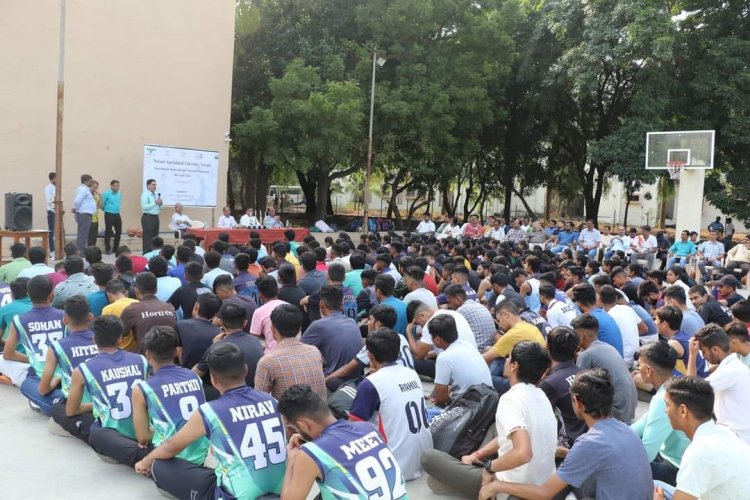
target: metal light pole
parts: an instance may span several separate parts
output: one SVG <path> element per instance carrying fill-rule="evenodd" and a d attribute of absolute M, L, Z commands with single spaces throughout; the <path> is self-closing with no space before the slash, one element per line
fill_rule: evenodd
<path fill-rule="evenodd" d="M 56 258 L 60 258 L 63 254 L 65 232 L 63 226 L 63 210 L 61 197 L 62 177 L 63 122 L 64 100 L 64 67 L 65 43 L 66 0 L 60 0 L 60 7 L 59 57 L 58 62 L 57 104 L 56 133 L 55 180 L 56 184 L 54 204 L 55 210 L 55 252 Z"/>
<path fill-rule="evenodd" d="M 385 62 L 385 59 L 377 57 L 377 49 L 373 49 L 372 75 L 369 124 L 368 141 L 367 164 L 366 175 L 364 187 L 363 232 L 368 234 L 369 230 L 368 220 L 369 216 L 369 208 L 370 194 L 369 190 L 372 164 L 373 125 L 375 89 L 375 79 L 377 66 L 382 67 Z"/>

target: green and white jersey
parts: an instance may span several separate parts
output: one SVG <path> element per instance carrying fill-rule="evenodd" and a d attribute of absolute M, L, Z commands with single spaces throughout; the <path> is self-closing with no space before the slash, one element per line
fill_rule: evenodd
<path fill-rule="evenodd" d="M 61 382 L 61 390 L 67 399 L 69 392 L 72 371 L 85 361 L 99 353 L 98 349 L 93 340 L 93 332 L 86 330 L 69 334 L 68 336 L 51 343 L 50 348 L 52 349 L 57 361 L 57 367 L 55 372 L 55 376 L 60 378 Z M 84 402 L 88 402 L 85 397 Z"/>
<path fill-rule="evenodd" d="M 131 439 L 136 439 L 132 418 L 132 408 L 131 399 L 133 386 L 147 376 L 148 370 L 148 364 L 145 356 L 125 351 L 119 350 L 111 353 L 101 353 L 81 364 L 80 368 L 84 377 L 85 385 L 91 396 L 93 405 L 93 415 L 102 427 L 116 430 L 121 434 Z"/>
<path fill-rule="evenodd" d="M 17 351 L 27 355 L 30 366 L 38 377 L 42 375 L 48 350 L 52 342 L 63 338 L 66 334 L 66 329 L 63 323 L 64 312 L 50 306 L 44 307 L 34 307 L 27 312 L 14 317 L 12 322 L 18 337 Z"/>
<path fill-rule="evenodd" d="M 285 429 L 276 407 L 276 401 L 269 395 L 245 386 L 241 386 L 225 392 L 219 399 L 201 405 L 198 411 L 202 418 L 206 434 L 211 442 L 212 450 L 218 464 L 215 470 L 217 478 L 217 498 L 230 495 L 240 499 L 253 499 L 266 494 L 280 494 L 285 473 L 287 455 Z"/>
<path fill-rule="evenodd" d="M 147 406 L 150 426 L 154 431 L 152 443 L 155 448 L 172 436 L 183 427 L 192 415 L 205 400 L 201 379 L 191 370 L 172 364 L 158 369 L 155 374 L 147 379 L 138 382 L 138 386 L 142 392 Z M 208 438 L 204 437 L 191 444 L 176 456 L 201 466 L 205 460 L 209 444 Z"/>

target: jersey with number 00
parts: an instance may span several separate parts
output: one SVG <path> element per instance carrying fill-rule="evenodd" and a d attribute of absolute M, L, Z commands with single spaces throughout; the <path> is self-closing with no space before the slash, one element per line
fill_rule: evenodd
<path fill-rule="evenodd" d="M 217 488 L 238 498 L 256 498 L 264 494 L 280 494 L 285 472 L 287 454 L 285 428 L 277 409 L 277 403 L 271 396 L 246 386 L 242 386 L 225 392 L 219 399 L 202 404 L 198 410 L 202 418 L 206 434 L 211 444 L 213 454 L 217 461 L 215 471 L 217 478 Z"/>
<path fill-rule="evenodd" d="M 131 439 L 136 440 L 132 417 L 132 406 L 131 402 L 132 388 L 139 381 L 146 378 L 148 371 L 148 363 L 144 356 L 126 351 L 119 350 L 112 353 L 101 353 L 81 364 L 80 369 L 84 377 L 86 387 L 91 396 L 93 404 L 93 415 L 103 428 L 113 429 Z"/>
<path fill-rule="evenodd" d="M 324 500 L 345 499 L 356 499 L 391 500 L 408 498 L 406 488 L 401 470 L 394 456 L 377 430 L 370 423 L 338 421 L 325 429 L 319 438 L 312 442 L 304 444 L 301 449 L 311 457 L 320 470 L 321 478 L 318 483 Z"/>
<path fill-rule="evenodd" d="M 379 431 L 394 454 L 406 481 L 418 478 L 421 474 L 421 458 L 424 453 L 433 448 L 432 434 L 429 429 L 424 391 L 418 374 L 413 370 L 393 363 L 394 365 L 384 366 L 363 380 L 359 385 L 350 412 L 350 418 L 368 421 L 378 426 Z"/>
<path fill-rule="evenodd" d="M 64 311 L 48 306 L 46 307 L 34 307 L 30 310 L 13 318 L 13 323 L 19 343 L 28 357 L 29 363 L 37 376 L 41 376 L 50 344 L 54 341 L 62 339 L 65 335 L 65 327 L 63 323 Z"/>
<path fill-rule="evenodd" d="M 201 379 L 192 371 L 176 365 L 169 365 L 159 368 L 157 372 L 146 380 L 139 381 L 138 385 L 144 396 L 149 416 L 149 423 L 154 432 L 152 439 L 152 443 L 154 447 L 158 446 L 182 428 L 192 415 L 205 400 Z M 204 437 L 193 442 L 176 456 L 201 466 L 205 460 L 209 444 L 208 439 Z"/>
<path fill-rule="evenodd" d="M 85 361 L 98 354 L 98 349 L 93 340 L 93 331 L 87 330 L 70 334 L 67 336 L 57 341 L 53 341 L 50 346 L 57 361 L 57 367 L 55 372 L 55 376 L 59 377 L 61 382 L 61 390 L 66 398 L 68 396 L 72 371 Z M 84 397 L 84 402 L 88 402 L 88 398 Z"/>
<path fill-rule="evenodd" d="M 396 362 L 408 368 L 414 369 L 414 363 L 413 356 L 410 349 L 408 341 L 403 335 L 398 335 L 400 342 L 399 354 Z M 370 362 L 366 346 L 363 346 L 356 356 L 357 361 L 364 366 L 369 366 Z"/>

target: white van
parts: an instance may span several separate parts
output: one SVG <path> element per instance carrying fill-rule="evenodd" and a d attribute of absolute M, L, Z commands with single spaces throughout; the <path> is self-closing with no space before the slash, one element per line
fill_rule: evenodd
<path fill-rule="evenodd" d="M 278 198 L 280 204 L 282 194 L 284 197 L 284 206 L 288 206 L 305 205 L 305 200 L 304 195 L 300 186 L 270 185 L 267 196 L 267 203 L 269 206 L 273 206 L 274 200 Z"/>

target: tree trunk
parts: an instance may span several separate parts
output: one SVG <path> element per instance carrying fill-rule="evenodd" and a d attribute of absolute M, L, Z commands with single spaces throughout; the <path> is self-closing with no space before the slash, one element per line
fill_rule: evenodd
<path fill-rule="evenodd" d="M 510 184 L 506 184 L 505 187 L 504 204 L 503 213 L 503 217 L 508 223 L 511 219 L 511 210 L 512 192 L 512 187 Z"/>
<path fill-rule="evenodd" d="M 306 174 L 298 171 L 295 171 L 306 201 L 305 214 L 311 216 L 317 214 L 317 187 L 315 177 L 315 169 Z"/>
<path fill-rule="evenodd" d="M 520 191 L 513 188 L 512 190 L 515 195 L 516 193 L 516 195 L 522 203 L 528 215 L 532 220 L 536 218 L 536 215 L 533 210 L 525 199 L 525 198 Z"/>
<path fill-rule="evenodd" d="M 623 225 L 627 227 L 629 209 L 630 201 L 630 196 L 629 196 L 626 191 L 626 204 L 624 214 L 624 218 Z"/>
<path fill-rule="evenodd" d="M 316 191 L 316 205 L 314 213 L 314 220 L 324 220 L 327 214 L 327 205 L 331 181 L 328 172 L 323 168 L 319 168 L 318 171 Z"/>
<path fill-rule="evenodd" d="M 262 222 L 267 205 L 267 196 L 271 175 L 272 169 L 264 164 L 260 163 L 257 168 L 257 173 L 255 177 L 255 187 L 254 194 L 256 213 L 258 218 Z"/>

